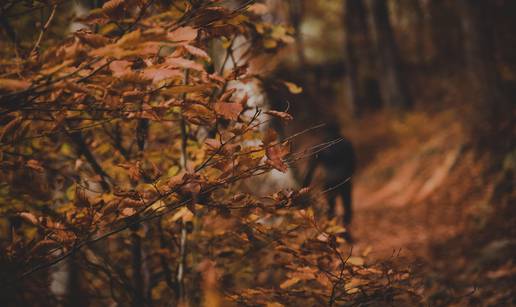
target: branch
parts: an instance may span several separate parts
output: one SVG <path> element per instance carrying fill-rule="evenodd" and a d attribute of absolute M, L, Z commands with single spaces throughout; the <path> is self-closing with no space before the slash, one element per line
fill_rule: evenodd
<path fill-rule="evenodd" d="M 76 144 L 78 152 L 86 159 L 97 175 L 99 175 L 101 179 L 100 183 L 102 187 L 105 191 L 109 191 L 110 189 L 109 185 L 106 179 L 110 180 L 110 177 L 103 169 L 97 161 L 93 154 L 85 142 L 81 131 L 75 131 L 77 132 L 68 133 L 73 142 Z"/>
<path fill-rule="evenodd" d="M 35 44 L 30 53 L 30 55 L 31 55 L 37 51 L 44 35 L 50 25 L 50 24 L 53 19 L 54 18 L 57 7 L 57 4 L 54 4 L 52 8 L 52 10 L 49 17 L 44 25 L 41 30 L 37 40 Z"/>
<path fill-rule="evenodd" d="M 183 302 L 185 297 L 184 280 L 184 274 L 186 263 L 186 256 L 187 234 L 186 226 L 183 221 L 181 225 L 180 250 L 180 255 L 178 268 L 177 273 L 177 279 L 179 299 L 180 302 Z M 181 112 L 181 120 L 180 124 L 181 132 L 181 142 L 182 164 L 183 170 L 187 171 L 187 143 L 186 122 Z M 184 85 L 188 84 L 189 75 L 189 71 L 190 70 L 186 69 L 184 75 Z M 182 102 L 185 103 L 187 95 L 185 92 L 182 96 Z"/>

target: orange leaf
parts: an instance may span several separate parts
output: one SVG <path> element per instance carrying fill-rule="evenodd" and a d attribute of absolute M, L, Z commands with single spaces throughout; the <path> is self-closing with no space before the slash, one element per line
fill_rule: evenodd
<path fill-rule="evenodd" d="M 154 83 L 167 79 L 178 78 L 182 78 L 183 74 L 180 70 L 163 68 L 156 68 L 150 67 L 152 68 L 148 68 L 143 71 L 143 76 L 148 79 L 152 79 Z"/>
<path fill-rule="evenodd" d="M 265 146 L 266 144 L 266 146 L 270 144 L 278 139 L 278 135 L 277 133 L 274 129 L 270 128 L 269 128 L 266 133 L 262 141 Z"/>
<path fill-rule="evenodd" d="M 237 121 L 238 117 L 243 110 L 243 106 L 239 103 L 232 103 L 218 102 L 214 104 L 214 109 L 217 114 L 227 119 Z"/>
<path fill-rule="evenodd" d="M 10 79 L 6 79 L 0 78 L 0 91 L 12 91 L 23 90 L 29 87 L 31 84 L 30 82 L 23 80 Z"/>
<path fill-rule="evenodd" d="M 272 110 L 264 112 L 269 115 L 273 116 L 285 121 L 289 121 L 293 119 L 293 117 L 289 114 L 285 112 L 275 111 Z"/>
<path fill-rule="evenodd" d="M 202 65 L 193 61 L 186 59 L 182 58 L 178 58 L 172 57 L 173 58 L 168 58 L 165 62 L 167 66 L 167 67 L 174 68 L 192 69 L 198 71 L 204 71 L 204 69 Z"/>
<path fill-rule="evenodd" d="M 199 57 L 209 61 L 211 60 L 209 55 L 203 50 L 194 46 L 185 44 L 183 46 L 191 55 Z"/>
<path fill-rule="evenodd" d="M 92 33 L 89 33 L 85 31 L 77 31 L 76 34 L 80 41 L 92 47 L 98 48 L 107 45 L 110 41 L 109 39 L 101 35 Z"/>
<path fill-rule="evenodd" d="M 196 38 L 198 34 L 198 30 L 194 28 L 190 27 L 181 27 L 167 34 L 168 39 L 175 42 L 181 42 L 185 41 L 188 42 L 193 40 L 196 39 Z"/>
<path fill-rule="evenodd" d="M 266 155 L 268 159 L 266 163 L 270 165 L 276 169 L 282 172 L 286 172 L 288 170 L 288 166 L 283 160 L 285 156 L 289 154 L 290 150 L 290 147 L 287 142 L 283 144 L 278 144 L 274 146 L 266 148 Z"/>
<path fill-rule="evenodd" d="M 139 42 L 141 37 L 141 33 L 140 28 L 136 30 L 128 33 L 124 35 L 117 41 L 116 45 L 126 47 L 132 47 Z"/>
<path fill-rule="evenodd" d="M 283 282 L 280 286 L 281 289 L 285 289 L 290 287 L 294 285 L 300 281 L 301 280 L 297 277 L 293 277 Z"/>
<path fill-rule="evenodd" d="M 175 86 L 161 90 L 160 92 L 165 95 L 172 95 L 188 93 L 196 92 L 200 92 L 205 90 L 210 89 L 210 84 L 199 84 L 197 85 L 181 85 Z"/>
<path fill-rule="evenodd" d="M 34 225 L 40 224 L 39 223 L 37 217 L 31 213 L 27 212 L 23 212 L 19 213 L 19 216 L 26 221 Z"/>

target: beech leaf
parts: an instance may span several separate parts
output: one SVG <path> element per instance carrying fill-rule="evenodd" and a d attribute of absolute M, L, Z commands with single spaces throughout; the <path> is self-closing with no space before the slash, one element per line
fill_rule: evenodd
<path fill-rule="evenodd" d="M 243 110 L 243 106 L 239 103 L 234 103 L 218 102 L 214 104 L 214 109 L 217 114 L 227 119 L 237 121 L 238 117 Z"/>

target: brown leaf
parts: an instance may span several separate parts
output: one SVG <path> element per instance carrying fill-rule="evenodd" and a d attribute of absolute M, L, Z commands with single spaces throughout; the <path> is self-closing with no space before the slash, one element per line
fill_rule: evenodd
<path fill-rule="evenodd" d="M 293 277 L 283 282 L 280 286 L 281 289 L 285 289 L 290 287 L 294 285 L 300 281 L 301 280 L 297 277 Z"/>
<path fill-rule="evenodd" d="M 288 170 L 288 166 L 283 160 L 285 156 L 289 154 L 290 150 L 290 147 L 288 143 L 283 143 L 285 144 L 278 144 L 274 146 L 266 148 L 266 155 L 268 159 L 266 163 L 270 165 L 274 168 L 282 172 L 286 172 Z"/>
<path fill-rule="evenodd" d="M 188 93 L 197 92 L 201 92 L 203 91 L 211 88 L 211 84 L 201 84 L 197 85 L 184 85 L 174 86 L 169 88 L 163 89 L 160 92 L 165 95 L 172 95 Z"/>
<path fill-rule="evenodd" d="M 14 118 L 11 121 L 5 125 L 1 131 L 0 129 L 0 141 L 3 141 L 6 137 L 7 136 L 12 133 L 13 135 L 16 134 L 16 131 L 22 121 L 23 120 L 21 116 L 19 116 Z M 14 136 L 11 138 L 15 138 Z"/>
<path fill-rule="evenodd" d="M 169 57 L 165 62 L 168 68 L 177 68 L 190 69 L 203 72 L 204 71 L 204 67 L 202 65 L 191 60 L 186 59 L 177 57 Z"/>
<path fill-rule="evenodd" d="M 108 0 L 102 7 L 102 12 L 108 16 L 115 19 L 123 17 L 124 9 L 124 0 Z"/>
<path fill-rule="evenodd" d="M 126 47 L 133 47 L 139 42 L 141 37 L 141 33 L 140 28 L 136 30 L 128 33 L 124 35 L 117 41 L 116 45 Z"/>
<path fill-rule="evenodd" d="M 115 77 L 119 77 L 131 71 L 130 66 L 131 68 L 132 63 L 130 61 L 122 60 L 117 60 L 119 61 L 114 61 L 109 64 L 109 67 Z"/>
<path fill-rule="evenodd" d="M 274 142 L 278 139 L 278 135 L 276 131 L 274 129 L 270 128 L 269 128 L 266 133 L 262 141 L 264 145 L 268 146 L 270 144 Z"/>
<path fill-rule="evenodd" d="M 44 170 L 44 169 L 40 162 L 36 160 L 32 159 L 26 162 L 27 167 L 28 167 L 38 172 L 43 172 Z"/>
<path fill-rule="evenodd" d="M 204 140 L 204 143 L 207 147 L 207 153 L 212 154 L 221 147 L 221 143 L 219 140 L 215 139 L 208 139 Z"/>
<path fill-rule="evenodd" d="M 152 79 L 154 83 L 160 82 L 160 81 L 168 79 L 178 79 L 183 78 L 183 72 L 177 69 L 159 68 L 149 67 L 151 68 L 146 68 L 143 72 L 143 76 L 148 79 Z"/>
<path fill-rule="evenodd" d="M 31 213 L 27 212 L 22 212 L 18 214 L 22 219 L 30 223 L 30 224 L 37 225 L 39 224 L 37 217 Z"/>
<path fill-rule="evenodd" d="M 198 34 L 198 30 L 194 28 L 190 27 L 186 26 L 188 27 L 181 27 L 167 34 L 167 38 L 171 41 L 178 42 L 188 42 L 192 41 L 196 39 Z"/>
<path fill-rule="evenodd" d="M 76 34 L 80 41 L 92 47 L 99 48 L 97 47 L 102 47 L 108 44 L 110 41 L 109 39 L 101 35 L 89 32 L 83 31 L 77 31 Z"/>
<path fill-rule="evenodd" d="M 27 89 L 31 84 L 30 82 L 23 80 L 12 79 L 8 79 L 0 78 L 0 92 L 5 91 L 15 91 Z"/>
<path fill-rule="evenodd" d="M 182 46 L 192 55 L 206 60 L 209 61 L 211 60 L 210 56 L 203 50 L 194 46 L 185 44 L 185 45 Z"/>
<path fill-rule="evenodd" d="M 238 117 L 243 110 L 243 106 L 239 103 L 235 103 L 217 102 L 218 103 L 214 103 L 214 109 L 217 114 L 227 119 L 235 121 L 239 118 Z"/>
<path fill-rule="evenodd" d="M 293 119 L 293 117 L 289 114 L 285 112 L 276 111 L 272 110 L 264 112 L 269 115 L 273 116 L 285 121 L 289 121 Z"/>
<path fill-rule="evenodd" d="M 183 116 L 190 122 L 197 125 L 213 125 L 216 121 L 215 115 L 212 110 L 211 110 L 205 106 L 198 104 L 193 104 L 183 107 Z"/>

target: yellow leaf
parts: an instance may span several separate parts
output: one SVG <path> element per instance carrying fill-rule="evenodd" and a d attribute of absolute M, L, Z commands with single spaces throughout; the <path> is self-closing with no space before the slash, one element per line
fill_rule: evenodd
<path fill-rule="evenodd" d="M 139 41 L 141 37 L 141 33 L 140 28 L 136 30 L 128 33 L 123 36 L 117 41 L 116 45 L 124 47 L 134 47 Z"/>
<path fill-rule="evenodd" d="M 347 261 L 348 264 L 357 265 L 355 266 L 360 266 L 364 265 L 364 259 L 361 257 L 351 256 Z"/>
<path fill-rule="evenodd" d="M 281 289 L 285 289 L 290 287 L 294 285 L 300 281 L 301 280 L 297 277 L 293 277 L 283 282 L 280 286 Z"/>
<path fill-rule="evenodd" d="M 283 81 L 284 84 L 292 94 L 298 94 L 302 93 L 303 90 L 302 87 L 299 86 L 294 83 L 286 81 Z"/>
<path fill-rule="evenodd" d="M 263 44 L 264 47 L 268 49 L 272 49 L 277 47 L 277 41 L 273 39 L 267 38 L 268 39 L 264 39 Z"/>
<path fill-rule="evenodd" d="M 171 222 L 175 222 L 181 219 L 185 222 L 187 221 L 191 221 L 193 219 L 193 215 L 191 211 L 185 206 L 183 207 L 182 207 L 174 214 L 170 220 Z"/>
<path fill-rule="evenodd" d="M 370 245 L 369 244 L 363 252 L 362 251 L 362 256 L 366 257 L 370 254 L 373 249 L 374 248 Z"/>

